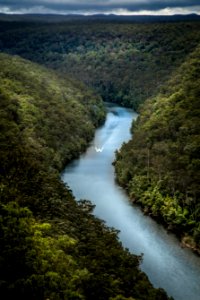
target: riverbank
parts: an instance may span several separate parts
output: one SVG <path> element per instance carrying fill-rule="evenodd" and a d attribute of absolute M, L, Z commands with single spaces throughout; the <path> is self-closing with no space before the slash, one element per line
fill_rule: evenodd
<path fill-rule="evenodd" d="M 197 245 L 192 237 L 185 235 L 185 236 L 181 238 L 181 246 L 184 247 L 191 249 L 192 251 L 200 257 L 200 248 L 198 247 L 197 246 Z"/>
<path fill-rule="evenodd" d="M 132 202 L 132 205 L 136 205 L 141 209 L 144 214 L 150 217 L 154 220 L 159 224 L 161 224 L 167 231 L 167 232 L 175 234 L 180 243 L 181 248 L 185 248 L 189 249 L 195 254 L 199 257 L 200 257 L 200 249 L 192 237 L 186 234 L 184 234 L 178 231 L 177 228 L 173 227 L 166 223 L 162 217 L 162 216 L 154 216 L 150 209 L 143 207 L 142 204 L 136 202 L 133 198 L 131 199 L 127 192 L 127 198 L 128 196 L 131 204 Z"/>
<path fill-rule="evenodd" d="M 116 183 L 115 179 L 114 168 L 112 164 L 115 156 L 115 151 L 121 147 L 122 143 L 128 141 L 131 136 L 129 128 L 131 128 L 132 120 L 138 116 L 125 108 L 114 106 L 108 112 L 105 124 L 100 128 L 96 130 L 95 137 L 90 146 L 85 153 L 66 167 L 62 174 L 62 180 L 68 184 L 77 200 L 82 199 L 89 199 L 95 207 L 94 212 L 95 216 L 105 221 L 106 224 L 119 232 L 119 238 L 125 248 L 128 248 L 131 253 L 135 253 L 139 255 L 143 252 L 141 268 L 146 274 L 155 287 L 161 287 L 165 289 L 169 295 L 173 296 L 177 300 L 186 300 L 190 299 L 199 300 L 200 288 L 198 279 L 200 276 L 200 262 L 199 258 L 186 248 L 181 247 L 180 243 L 174 234 L 169 234 L 165 228 L 143 213 L 140 208 L 132 205 L 124 190 Z M 95 145 L 104 148 L 102 152 L 95 152 Z"/>

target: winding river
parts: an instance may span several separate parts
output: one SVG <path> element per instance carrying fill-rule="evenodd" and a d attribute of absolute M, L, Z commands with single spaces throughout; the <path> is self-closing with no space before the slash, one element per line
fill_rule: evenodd
<path fill-rule="evenodd" d="M 95 137 L 87 151 L 79 159 L 74 161 L 66 167 L 62 175 L 62 180 L 69 185 L 77 199 L 90 199 L 96 207 L 94 212 L 97 216 L 106 221 L 108 225 L 120 230 L 119 237 L 125 247 L 129 248 L 130 252 L 138 254 L 144 253 L 143 261 L 141 268 L 148 276 L 155 287 L 162 287 L 167 291 L 168 295 L 173 296 L 175 300 L 200 300 L 200 259 L 188 249 L 182 249 L 177 239 L 173 234 L 169 234 L 164 228 L 149 217 L 144 215 L 138 207 L 130 205 L 126 194 L 115 182 L 113 163 L 116 148 L 119 149 L 122 143 L 130 139 L 130 128 L 132 119 L 138 117 L 133 111 L 113 105 L 109 105 L 105 124 L 100 128 L 96 130 Z"/>

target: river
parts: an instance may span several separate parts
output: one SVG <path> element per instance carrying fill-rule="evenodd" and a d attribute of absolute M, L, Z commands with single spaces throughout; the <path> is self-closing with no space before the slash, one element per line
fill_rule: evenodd
<path fill-rule="evenodd" d="M 85 153 L 81 155 L 80 159 L 75 160 L 67 166 L 62 174 L 62 180 L 69 185 L 77 199 L 89 199 L 92 203 L 96 205 L 94 214 L 106 221 L 107 225 L 114 227 L 120 231 L 119 237 L 125 247 L 129 248 L 130 252 L 137 254 L 144 254 L 143 260 L 141 268 L 148 276 L 155 287 L 161 287 L 165 289 L 169 296 L 173 296 L 175 300 L 200 300 L 200 258 L 195 255 L 189 249 L 181 248 L 180 243 L 174 235 L 168 233 L 164 228 L 149 217 L 144 215 L 138 207 L 130 205 L 128 198 L 123 189 L 118 186 L 115 181 L 114 170 L 112 163 L 114 159 L 116 149 L 119 149 L 122 143 L 130 139 L 130 128 L 132 119 L 136 119 L 137 115 L 133 111 L 114 105 L 109 105 L 105 124 L 100 128 L 96 130 L 95 137 L 90 146 Z"/>

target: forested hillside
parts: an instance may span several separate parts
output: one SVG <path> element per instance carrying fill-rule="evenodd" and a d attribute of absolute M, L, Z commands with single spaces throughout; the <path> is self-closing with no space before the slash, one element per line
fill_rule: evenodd
<path fill-rule="evenodd" d="M 174 231 L 183 238 L 183 243 L 188 245 L 195 249 L 200 248 L 200 192 L 199 188 L 200 168 L 200 161 L 199 157 L 200 149 L 200 104 L 199 100 L 200 96 L 200 49 L 198 46 L 196 49 L 173 75 L 159 94 L 146 102 L 137 121 L 132 125 L 133 137 L 131 141 L 126 144 L 117 152 L 115 166 L 118 182 L 126 188 L 133 202 L 138 203 L 142 206 L 145 212 L 151 215 L 167 225 L 169 229 Z"/>
<path fill-rule="evenodd" d="M 151 96 L 156 96 L 160 89 L 173 72 L 184 60 L 187 56 L 197 45 L 200 41 L 200 22 L 144 23 L 135 24 L 127 21 L 119 21 L 115 20 L 112 22 L 100 19 L 95 21 L 83 20 L 60 23 L 47 24 L 43 23 L 13 22 L 0 22 L 0 48 L 2 52 L 6 52 L 12 54 L 17 54 L 23 57 L 47 66 L 56 70 L 63 75 L 67 74 L 82 81 L 87 85 L 93 88 L 102 96 L 105 101 L 111 101 L 138 109 L 138 106 Z"/>
<path fill-rule="evenodd" d="M 11 57 L 1 54 L 0 57 L 0 84 L 2 96 L 10 99 L 7 104 L 10 115 L 14 114 L 15 121 L 19 126 L 19 133 L 15 135 L 23 139 L 28 139 L 31 150 L 34 150 L 37 158 L 44 156 L 47 162 L 58 169 L 62 168 L 64 164 L 81 153 L 93 136 L 95 127 L 101 124 L 105 117 L 105 113 L 101 99 L 96 95 L 87 89 L 80 83 L 68 79 L 64 80 L 57 76 L 52 72 L 30 62 L 23 60 L 18 57 Z"/>
<path fill-rule="evenodd" d="M 116 230 L 109 228 L 101 221 L 92 215 L 93 206 L 87 201 L 76 203 L 71 192 L 60 180 L 58 172 L 64 163 L 82 151 L 93 135 L 94 127 L 103 121 L 105 114 L 101 99 L 88 90 L 81 84 L 67 79 L 60 78 L 51 71 L 23 59 L 1 54 L 0 59 L 0 158 L 1 162 L 0 171 L 0 293 L 8 299 L 56 300 L 65 299 L 94 299 L 98 300 L 115 299 L 168 299 L 164 291 L 158 289 L 154 289 L 144 273 L 140 271 L 140 265 L 141 257 L 133 255 L 123 248 L 118 239 Z"/>

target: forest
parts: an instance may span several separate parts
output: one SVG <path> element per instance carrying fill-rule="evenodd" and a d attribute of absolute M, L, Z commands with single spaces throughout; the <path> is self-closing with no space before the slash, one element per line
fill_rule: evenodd
<path fill-rule="evenodd" d="M 73 21 L 67 22 L 18 22 L 0 21 L 0 154 L 0 290 L 7 298 L 64 300 L 69 299 L 122 300 L 165 300 L 170 299 L 164 290 L 154 288 L 145 273 L 141 271 L 142 256 L 132 254 L 122 246 L 116 229 L 108 227 L 104 222 L 93 215 L 94 206 L 86 199 L 76 202 L 71 190 L 61 182 L 60 173 L 64 166 L 84 151 L 94 135 L 95 129 L 104 122 L 106 114 L 103 101 L 110 101 L 137 110 L 140 115 L 132 127 L 133 139 L 116 153 L 115 168 L 118 182 L 126 189 L 132 201 L 142 206 L 145 212 L 151 215 L 182 237 L 185 243 L 197 249 L 200 243 L 200 210 L 198 185 L 199 175 L 199 73 L 199 63 L 200 23 L 196 21 L 150 23 L 98 21 Z"/>
<path fill-rule="evenodd" d="M 83 82 L 88 86 L 92 88 L 106 101 L 115 102 L 128 107 L 138 110 L 140 104 L 150 97 L 156 95 L 173 72 L 184 60 L 187 56 L 198 44 L 200 40 L 199 33 L 199 22 L 155 23 L 144 23 L 139 24 L 123 22 L 119 23 L 115 22 L 106 22 L 98 21 L 90 22 L 76 21 L 78 22 L 60 23 L 26 23 L 4 22 L 0 23 L 0 50 L 9 54 L 15 54 L 32 61 L 46 66 L 57 71 L 63 76 L 71 76 Z"/>
<path fill-rule="evenodd" d="M 113 228 L 109 228 L 100 220 L 93 215 L 93 205 L 87 200 L 76 202 L 69 188 L 65 187 L 60 178 L 59 172 L 64 165 L 83 151 L 93 136 L 95 127 L 101 124 L 105 117 L 105 110 L 101 98 L 87 88 L 81 83 L 61 78 L 52 71 L 16 56 L 0 54 L 0 125 L 1 129 L 0 140 L 0 155 L 1 159 L 0 178 L 0 191 L 1 195 L 0 208 L 0 288 L 1 294 L 6 295 L 6 299 L 12 299 L 17 296 L 21 299 L 99 299 L 169 299 L 163 290 L 154 288 L 140 268 L 142 257 L 130 254 L 128 250 L 123 248 L 118 238 L 118 232 Z"/>
<path fill-rule="evenodd" d="M 180 67 L 166 84 L 158 95 L 146 101 L 141 110 L 140 118 L 132 125 L 133 139 L 122 147 L 116 155 L 115 167 L 119 183 L 126 187 L 132 201 L 141 204 L 145 212 L 151 215 L 160 221 L 165 223 L 169 229 L 174 231 L 182 238 L 183 242 L 195 250 L 200 254 L 200 204 L 199 200 L 200 192 L 199 188 L 200 168 L 200 160 L 199 156 L 200 144 L 200 106 L 199 102 L 200 90 L 200 49 L 198 46 Z"/>

